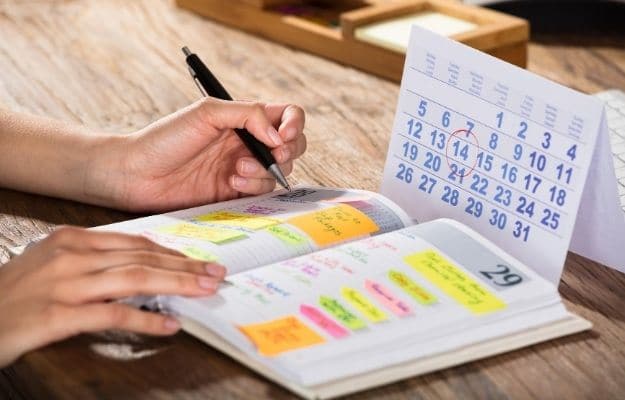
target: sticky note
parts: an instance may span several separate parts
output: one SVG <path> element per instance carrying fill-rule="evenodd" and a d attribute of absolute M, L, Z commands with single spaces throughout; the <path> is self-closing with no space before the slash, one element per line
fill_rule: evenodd
<path fill-rule="evenodd" d="M 311 237 L 318 245 L 325 246 L 378 231 L 379 227 L 366 215 L 354 207 L 344 204 L 336 206 L 303 215 L 289 219 L 288 222 L 301 230 Z"/>
<path fill-rule="evenodd" d="M 474 314 L 483 314 L 499 310 L 505 308 L 506 304 L 494 295 L 463 271 L 434 250 L 428 250 L 404 257 L 404 261 L 416 271 L 420 273 L 444 292 L 459 303 L 467 308 Z"/>
<path fill-rule="evenodd" d="M 213 262 L 218 260 L 217 256 L 203 249 L 196 247 L 186 247 L 179 251 L 187 256 L 201 261 Z"/>
<path fill-rule="evenodd" d="M 246 237 L 246 235 L 240 231 L 204 226 L 186 222 L 185 222 L 174 225 L 162 227 L 157 229 L 160 232 L 182 237 L 205 240 L 215 243 L 221 243 L 232 240 Z"/>
<path fill-rule="evenodd" d="M 300 307 L 300 312 L 307 318 L 320 328 L 333 337 L 338 339 L 349 335 L 349 332 L 341 326 L 336 323 L 325 315 L 318 309 L 310 305 L 302 304 Z"/>
<path fill-rule="evenodd" d="M 257 230 L 265 228 L 269 226 L 275 225 L 281 222 L 280 220 L 259 215 L 251 214 L 245 214 L 237 212 L 222 210 L 199 216 L 194 218 L 196 221 L 205 222 L 213 224 L 220 224 L 232 227 L 244 228 L 246 229 Z"/>
<path fill-rule="evenodd" d="M 409 315 L 413 312 L 409 306 L 395 296 L 393 294 L 390 290 L 381 284 L 367 279 L 365 282 L 365 287 L 368 293 L 369 293 L 380 303 L 396 315 L 401 317 Z"/>
<path fill-rule="evenodd" d="M 437 300 L 435 296 L 431 294 L 426 290 L 416 283 L 407 275 L 402 272 L 394 270 L 389 270 L 388 275 L 389 279 L 396 285 L 418 302 L 423 305 L 429 305 L 435 303 Z"/>
<path fill-rule="evenodd" d="M 239 326 L 239 328 L 255 345 L 260 353 L 265 356 L 274 356 L 284 352 L 300 349 L 323 343 L 325 339 L 294 316 L 288 316 L 286 317 L 262 323 Z"/>
<path fill-rule="evenodd" d="M 355 308 L 369 320 L 376 323 L 387 320 L 386 314 L 377 307 L 363 295 L 355 289 L 347 287 L 341 287 L 341 294 L 344 299 Z"/>
<path fill-rule="evenodd" d="M 306 244 L 308 241 L 305 237 L 289 229 L 283 225 L 275 225 L 266 229 L 269 233 L 283 242 L 288 245 L 293 246 L 298 246 Z"/>
<path fill-rule="evenodd" d="M 348 328 L 352 330 L 357 330 L 365 328 L 366 326 L 365 322 L 360 319 L 344 307 L 341 303 L 334 299 L 329 297 L 321 296 L 319 301 L 322 308 L 335 318 L 342 324 Z"/>

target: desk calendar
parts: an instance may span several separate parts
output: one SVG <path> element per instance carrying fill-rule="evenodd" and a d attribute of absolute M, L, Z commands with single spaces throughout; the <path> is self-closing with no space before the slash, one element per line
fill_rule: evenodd
<path fill-rule="evenodd" d="M 441 217 L 453 218 L 473 228 L 553 282 L 559 279 L 571 238 L 603 116 L 603 105 L 595 99 L 559 85 L 452 41 L 419 28 L 413 27 L 385 169 L 381 193 L 395 201 L 420 222 Z"/>

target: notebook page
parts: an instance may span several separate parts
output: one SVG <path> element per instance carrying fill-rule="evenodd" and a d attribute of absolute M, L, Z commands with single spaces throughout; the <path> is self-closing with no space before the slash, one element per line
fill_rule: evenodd
<path fill-rule="evenodd" d="M 473 232 L 461 232 L 453 223 L 439 220 L 343 245 L 230 276 L 227 284 L 213 297 L 201 299 L 172 298 L 168 303 L 174 311 L 201 322 L 214 331 L 235 328 L 240 332 L 223 337 L 242 350 L 291 379 L 297 379 L 306 384 L 314 384 L 383 365 L 394 358 L 379 357 L 394 351 L 396 359 L 408 356 L 407 349 L 415 350 L 411 356 L 422 356 L 442 351 L 455 343 L 481 340 L 490 335 L 524 329 L 532 325 L 561 318 L 566 314 L 555 288 L 538 275 L 493 247 L 484 247 Z M 422 238 L 422 229 L 438 224 L 455 238 L 454 247 L 480 246 L 482 253 L 481 263 L 472 262 L 468 265 Z M 513 318 L 523 323 L 508 324 L 505 331 L 487 330 L 472 336 L 471 330 L 484 325 L 502 323 Z M 462 331 L 463 336 L 436 346 L 427 344 Z M 541 318 L 537 318 L 538 309 L 551 309 Z M 358 357 L 368 358 L 368 365 L 357 362 Z M 522 318 L 529 311 L 534 311 L 530 318 Z"/>
<path fill-rule="evenodd" d="M 94 229 L 116 231 L 142 235 L 164 246 L 178 250 L 194 258 L 222 263 L 231 274 L 311 252 L 348 241 L 392 231 L 410 225 L 411 221 L 401 209 L 380 195 L 371 192 L 356 190 L 303 187 L 298 187 L 292 192 L 278 191 L 262 196 L 246 198 L 103 226 Z"/>

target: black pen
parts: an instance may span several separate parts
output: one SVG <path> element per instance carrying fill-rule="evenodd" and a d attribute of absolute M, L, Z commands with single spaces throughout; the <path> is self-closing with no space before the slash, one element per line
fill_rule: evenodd
<path fill-rule="evenodd" d="M 181 49 L 186 57 L 186 62 L 192 77 L 203 95 L 213 97 L 224 100 L 232 101 L 233 99 L 197 55 L 193 53 L 185 46 Z M 285 177 L 267 146 L 255 137 L 246 129 L 238 129 L 233 129 L 252 154 L 275 178 L 279 184 L 287 190 L 291 191 L 291 187 Z"/>

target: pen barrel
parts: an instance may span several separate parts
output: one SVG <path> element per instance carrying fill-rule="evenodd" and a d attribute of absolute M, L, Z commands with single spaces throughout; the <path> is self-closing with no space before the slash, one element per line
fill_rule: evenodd
<path fill-rule="evenodd" d="M 262 164 L 265 169 L 269 168 L 273 164 L 277 164 L 275 159 L 268 148 L 259 140 L 255 137 L 246 129 L 235 129 L 236 134 L 237 134 L 244 144 L 256 159 Z"/>
<path fill-rule="evenodd" d="M 196 54 L 190 54 L 186 59 L 187 64 L 195 73 L 196 77 L 202 85 L 208 96 L 224 100 L 232 101 L 233 99 L 230 95 L 217 79 L 199 58 Z"/>

